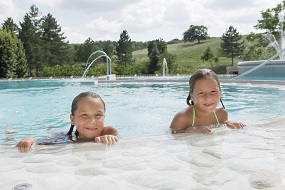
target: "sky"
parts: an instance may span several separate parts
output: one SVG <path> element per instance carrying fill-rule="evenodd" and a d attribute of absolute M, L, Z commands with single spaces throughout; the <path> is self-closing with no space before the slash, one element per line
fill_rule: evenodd
<path fill-rule="evenodd" d="M 211 37 L 221 37 L 230 26 L 234 26 L 240 34 L 244 35 L 253 32 L 263 32 L 254 29 L 254 25 L 256 25 L 261 18 L 261 12 L 275 7 L 283 0 L 0 0 L 0 25 L 10 16 L 17 24 L 23 21 L 24 15 L 29 12 L 31 6 L 35 4 L 44 17 L 49 13 L 56 19 L 69 43 L 84 43 L 86 39 L 90 37 L 95 41 L 104 40 L 118 41 L 123 30 L 126 30 L 132 41 L 148 41 L 161 38 L 165 41 L 169 41 L 173 39 L 182 39 L 183 33 L 189 29 L 190 25 L 202 25 L 208 28 L 208 35 Z"/>

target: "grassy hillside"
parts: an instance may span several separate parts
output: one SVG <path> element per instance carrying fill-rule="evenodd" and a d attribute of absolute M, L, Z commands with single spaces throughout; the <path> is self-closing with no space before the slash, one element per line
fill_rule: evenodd
<path fill-rule="evenodd" d="M 204 67 L 211 68 L 211 66 L 209 62 L 202 62 L 201 57 L 209 46 L 211 50 L 215 57 L 218 55 L 218 52 L 220 48 L 220 38 L 212 38 L 204 41 L 203 41 L 199 44 L 196 42 L 189 42 L 185 43 L 183 42 L 175 44 L 171 44 L 167 46 L 168 48 L 168 52 L 169 52 L 176 55 L 177 57 L 176 63 L 179 65 L 189 68 L 200 68 Z M 219 61 L 217 63 L 213 63 L 216 71 L 219 71 L 219 73 L 225 73 L 226 71 L 226 66 L 230 66 L 231 64 L 231 58 L 219 57 Z M 143 49 L 143 50 L 134 51 L 133 53 L 133 57 L 135 58 L 137 62 L 140 62 L 144 60 L 148 60 L 147 53 L 147 49 Z M 237 58 L 235 61 L 234 59 L 234 64 L 238 63 L 237 62 Z"/>

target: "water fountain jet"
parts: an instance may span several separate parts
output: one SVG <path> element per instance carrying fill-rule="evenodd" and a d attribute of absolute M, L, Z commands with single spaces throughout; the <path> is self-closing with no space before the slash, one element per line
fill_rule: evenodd
<path fill-rule="evenodd" d="M 107 72 L 106 75 L 106 80 L 115 80 L 115 75 L 112 75 L 111 72 L 111 61 L 110 57 L 103 51 L 99 50 L 94 52 L 89 56 L 89 57 L 87 61 L 86 68 L 82 76 L 82 78 L 86 78 L 86 75 L 89 70 L 89 69 L 95 61 L 103 57 L 107 58 L 106 59 Z M 98 56 L 94 59 L 92 61 L 93 55 L 98 54 L 98 53 L 102 54 Z M 89 60 L 92 60 L 90 63 L 89 64 Z"/>
<path fill-rule="evenodd" d="M 169 70 L 168 72 L 168 67 L 167 62 L 165 58 L 163 58 L 163 76 L 169 75 L 168 74 Z"/>

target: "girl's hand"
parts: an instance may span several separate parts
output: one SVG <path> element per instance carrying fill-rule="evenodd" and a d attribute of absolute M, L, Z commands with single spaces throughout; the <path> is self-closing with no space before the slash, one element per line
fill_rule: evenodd
<path fill-rule="evenodd" d="M 23 139 L 16 145 L 16 146 L 20 152 L 26 152 L 30 150 L 30 149 L 34 149 L 36 144 L 34 139 L 31 137 L 27 137 Z"/>
<path fill-rule="evenodd" d="M 226 121 L 225 123 L 227 126 L 228 127 L 232 129 L 240 129 L 246 126 L 246 125 L 240 122 L 232 121 Z"/>
<path fill-rule="evenodd" d="M 95 140 L 97 142 L 101 142 L 108 145 L 111 145 L 117 142 L 118 141 L 118 137 L 114 135 L 104 135 L 102 136 L 96 137 Z"/>

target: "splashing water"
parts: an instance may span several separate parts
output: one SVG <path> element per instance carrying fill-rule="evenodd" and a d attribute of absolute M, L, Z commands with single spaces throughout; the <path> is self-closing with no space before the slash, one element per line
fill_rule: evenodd
<path fill-rule="evenodd" d="M 285 33 L 283 25 L 284 21 L 284 16 L 285 14 L 283 10 L 279 15 L 279 23 L 281 23 L 280 32 L 280 37 L 279 41 L 273 34 L 268 33 L 267 36 L 267 37 L 270 42 L 267 48 L 272 47 L 278 52 L 280 52 L 284 47 L 285 49 Z M 285 53 L 283 50 L 283 52 L 279 54 L 279 59 L 283 60 L 284 58 L 285 60 Z"/>

